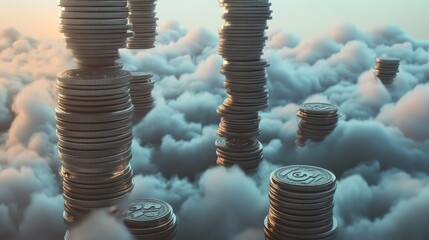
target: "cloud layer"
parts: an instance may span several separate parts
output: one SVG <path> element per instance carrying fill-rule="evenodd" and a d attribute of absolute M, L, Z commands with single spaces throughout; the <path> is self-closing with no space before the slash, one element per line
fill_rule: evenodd
<path fill-rule="evenodd" d="M 153 72 L 156 83 L 153 95 L 156 101 L 156 107 L 134 127 L 133 162 L 135 187 L 129 199 L 152 197 L 167 201 L 172 205 L 178 218 L 178 239 L 249 240 L 263 239 L 262 224 L 268 209 L 268 180 L 270 172 L 279 166 L 291 164 L 312 164 L 333 170 L 338 179 L 335 214 L 340 224 L 338 240 L 367 239 L 403 239 L 424 240 L 429 233 L 425 224 L 428 220 L 429 172 L 429 42 L 415 39 L 396 26 L 389 25 L 369 30 L 363 30 L 349 24 L 336 27 L 325 34 L 307 39 L 278 30 L 270 30 L 264 58 L 271 64 L 267 70 L 269 81 L 270 107 L 260 114 L 262 133 L 260 139 L 264 146 L 264 159 L 258 172 L 248 176 L 236 167 L 228 169 L 216 166 L 215 142 L 217 126 L 220 120 L 215 111 L 226 96 L 222 76 L 219 71 L 222 60 L 217 54 L 217 36 L 205 29 L 185 29 L 175 22 L 168 22 L 159 27 L 158 46 L 153 49 L 143 51 L 121 50 L 121 60 L 127 70 Z M 56 103 L 55 77 L 58 72 L 75 67 L 62 41 L 52 42 L 42 41 L 26 36 L 14 29 L 5 29 L 0 34 L 0 237 L 6 240 L 42 239 L 46 240 L 61 239 L 65 232 L 62 216 L 61 178 L 57 174 L 59 163 L 57 157 L 54 107 Z M 336 103 L 346 117 L 322 143 L 309 143 L 303 148 L 297 148 L 294 144 L 298 120 L 294 114 L 302 102 L 317 101 Z M 75 231 L 81 233 L 78 239 L 129 239 L 129 234 L 123 225 L 98 211 Z M 401 57 L 400 71 L 392 89 L 388 90 L 372 76 L 372 69 L 375 56 Z"/>

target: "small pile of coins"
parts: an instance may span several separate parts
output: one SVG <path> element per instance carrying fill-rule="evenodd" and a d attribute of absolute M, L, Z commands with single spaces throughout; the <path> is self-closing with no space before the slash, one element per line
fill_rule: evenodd
<path fill-rule="evenodd" d="M 334 130 L 337 125 L 339 119 L 342 115 L 338 113 L 338 108 L 334 105 L 326 103 L 306 103 L 301 105 L 299 111 L 298 109 L 297 115 L 300 119 L 298 126 L 296 142 L 297 146 L 303 146 L 307 140 L 311 140 L 316 142 L 321 141 Z"/>
<path fill-rule="evenodd" d="M 126 0 L 105 1 L 99 0 L 83 1 L 85 0 L 59 0 L 58 3 L 61 7 L 60 18 L 60 32 L 64 33 L 64 38 L 67 48 L 70 49 L 78 67 L 82 68 L 105 67 L 112 66 L 119 57 L 118 49 L 126 47 L 127 38 L 133 36 L 133 32 L 127 31 L 132 28 L 128 23 L 128 9 Z"/>
<path fill-rule="evenodd" d="M 394 58 L 376 58 L 375 62 L 374 71 L 374 76 L 379 78 L 384 85 L 390 87 L 393 82 L 399 70 L 400 59 Z"/>
<path fill-rule="evenodd" d="M 82 69 L 66 70 L 59 74 L 57 79 L 58 101 L 56 112 L 56 119 L 58 142 L 58 155 L 62 166 L 59 171 L 63 179 L 63 194 L 65 205 L 64 219 L 67 226 L 71 227 L 79 220 L 86 216 L 92 209 L 107 208 L 117 205 L 126 198 L 133 188 L 132 173 L 129 163 L 132 157 L 131 151 L 133 107 L 129 93 L 128 87 L 131 76 L 129 72 L 123 70 L 107 73 L 100 71 Z"/>
<path fill-rule="evenodd" d="M 269 199 L 270 203 L 269 213 L 264 222 L 264 232 L 267 240 L 300 239 L 328 240 L 335 239 L 338 226 L 337 220 L 333 217 L 334 197 L 336 186 L 336 178 L 334 174 L 327 170 L 318 167 L 302 165 L 294 165 L 279 168 L 273 171 L 270 177 Z"/>
<path fill-rule="evenodd" d="M 163 201 L 155 199 L 141 199 L 133 202 L 128 206 L 128 210 L 125 212 L 123 221 L 136 240 L 171 240 L 175 237 L 177 229 L 176 217 L 171 206 L 167 203 Z"/>
<path fill-rule="evenodd" d="M 156 15 L 155 9 L 156 5 L 156 0 L 128 0 L 128 4 L 130 11 L 129 22 L 133 25 L 134 37 L 129 38 L 127 48 L 130 49 L 149 49 L 154 47 L 155 39 L 157 34 L 156 29 L 157 23 L 155 22 L 159 19 L 155 17 Z"/>
<path fill-rule="evenodd" d="M 220 4 L 224 9 L 222 17 L 226 22 L 219 30 L 220 41 L 218 53 L 225 59 L 220 69 L 226 78 L 224 82 L 228 97 L 217 110 L 217 114 L 222 118 L 217 133 L 221 138 L 216 142 L 218 158 L 216 163 L 226 166 L 239 165 L 244 171 L 251 172 L 256 170 L 263 156 L 261 143 L 256 138 L 260 133 L 258 112 L 268 106 L 267 77 L 265 68 L 269 65 L 261 58 L 266 40 L 265 32 L 267 28 L 267 20 L 271 19 L 270 3 L 266 0 L 220 0 Z"/>
<path fill-rule="evenodd" d="M 154 81 L 151 80 L 152 75 L 151 73 L 143 72 L 131 72 L 132 78 L 130 84 L 130 93 L 133 105 L 134 105 L 134 116 L 140 118 L 144 117 L 154 106 L 154 100 L 152 96 L 152 91 L 154 87 Z"/>

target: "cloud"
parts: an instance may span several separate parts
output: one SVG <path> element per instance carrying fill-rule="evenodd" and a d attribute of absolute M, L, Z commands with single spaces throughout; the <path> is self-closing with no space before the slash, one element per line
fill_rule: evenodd
<path fill-rule="evenodd" d="M 406 94 L 396 103 L 392 103 L 384 106 L 381 113 L 377 117 L 378 120 L 388 125 L 394 126 L 401 130 L 407 137 L 420 141 L 429 140 L 429 125 L 427 124 L 429 120 L 429 84 L 426 84 L 418 86 Z"/>
<path fill-rule="evenodd" d="M 215 166 L 215 144 L 217 126 L 220 120 L 215 111 L 226 95 L 220 70 L 222 59 L 217 53 L 218 37 L 204 28 L 186 30 L 175 21 L 161 24 L 156 48 L 140 51 L 121 49 L 121 61 L 128 70 L 154 72 L 155 87 L 153 94 L 156 101 L 155 108 L 134 126 L 133 152 L 134 188 L 129 200 L 146 197 L 158 198 L 171 203 L 178 218 L 178 239 L 201 239 L 250 240 L 263 238 L 262 222 L 268 210 L 268 180 L 270 172 L 279 166 L 291 164 L 308 164 L 326 167 L 334 172 L 338 179 L 335 214 L 340 223 L 338 239 L 403 239 L 404 233 L 412 239 L 423 240 L 429 234 L 423 223 L 427 222 L 427 205 L 429 178 L 429 131 L 426 126 L 428 121 L 429 42 L 413 38 L 397 26 L 389 25 L 369 30 L 362 30 L 351 24 L 341 25 L 324 34 L 307 39 L 282 31 L 270 31 L 264 56 L 271 65 L 267 70 L 270 107 L 260 113 L 262 134 L 259 139 L 264 145 L 264 160 L 255 174 L 245 175 L 240 169 Z M 0 35 L 0 238 L 10 240 L 33 239 L 60 239 L 65 233 L 62 217 L 61 179 L 56 172 L 60 164 L 57 157 L 54 108 L 56 99 L 55 80 L 57 73 L 75 67 L 62 41 L 43 41 L 26 36 L 14 29 L 6 29 Z M 295 114 L 302 102 L 318 101 L 335 103 L 346 116 L 322 143 L 309 143 L 303 148 L 296 148 L 295 141 L 298 119 Z M 81 239 L 93 239 L 100 236 L 126 240 L 130 235 L 121 223 L 102 212 L 92 214 L 76 231 Z M 401 67 L 392 89 L 387 89 L 371 75 L 375 56 L 401 57 Z"/>

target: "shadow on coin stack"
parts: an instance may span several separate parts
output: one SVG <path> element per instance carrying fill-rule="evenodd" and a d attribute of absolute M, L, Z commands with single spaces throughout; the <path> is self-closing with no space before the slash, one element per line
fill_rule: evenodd
<path fill-rule="evenodd" d="M 154 83 L 151 78 L 153 74 L 146 72 L 131 72 L 132 78 L 130 84 L 130 93 L 133 105 L 134 105 L 134 122 L 137 122 L 145 116 L 154 106 L 154 100 L 152 96 L 152 91 L 154 87 Z"/>
<path fill-rule="evenodd" d="M 124 215 L 124 223 L 136 240 L 171 240 L 175 237 L 177 229 L 176 217 L 171 206 L 167 203 L 163 201 L 155 199 L 141 199 L 133 202 L 129 205 Z"/>
<path fill-rule="evenodd" d="M 376 58 L 375 62 L 374 71 L 374 76 L 378 78 L 387 88 L 391 88 L 391 87 L 396 76 L 399 71 L 398 68 L 399 70 L 400 59 L 394 58 L 389 58 L 379 57 L 381 58 Z"/>
<path fill-rule="evenodd" d="M 59 173 L 63 177 L 64 217 L 65 223 L 69 229 L 77 224 L 93 210 L 98 209 L 106 209 L 119 218 L 126 205 L 126 200 L 133 187 L 132 178 L 133 174 L 129 162 L 132 156 L 131 152 L 133 107 L 129 91 L 131 76 L 129 72 L 122 70 L 122 66 L 114 62 L 119 58 L 118 49 L 126 47 L 127 38 L 134 34 L 129 31 L 127 2 L 123 0 L 109 1 L 93 0 L 89 1 L 75 0 L 58 0 L 61 7 L 60 20 L 60 30 L 64 35 L 66 46 L 71 52 L 79 69 L 68 70 L 58 74 L 57 82 L 58 96 L 58 102 L 56 110 L 56 121 L 58 141 L 59 158 L 62 164 Z M 72 239 L 72 232 L 67 231 L 64 239 Z"/>
<path fill-rule="evenodd" d="M 270 177 L 270 183 L 269 194 L 270 206 L 268 214 L 264 221 L 264 232 L 267 240 L 301 239 L 316 240 L 328 240 L 335 239 L 338 226 L 337 220 L 333 217 L 334 197 L 336 186 L 336 178 L 334 174 L 327 170 L 317 167 L 301 165 L 293 165 L 280 168 L 273 171 Z"/>
<path fill-rule="evenodd" d="M 225 22 L 219 30 L 220 39 L 218 52 L 224 59 L 221 71 L 226 77 L 224 84 L 226 88 L 228 97 L 217 110 L 218 115 L 222 118 L 217 132 L 220 138 L 216 141 L 217 151 L 217 164 L 226 166 L 239 165 L 244 171 L 252 172 L 257 169 L 263 156 L 263 149 L 261 143 L 256 139 L 260 133 L 259 123 L 260 119 L 258 112 L 268 106 L 268 93 L 266 88 L 267 80 L 265 68 L 269 65 L 261 57 L 266 40 L 265 31 L 267 27 L 267 20 L 271 19 L 270 3 L 266 0 L 220 0 L 220 5 L 224 10 L 222 16 Z"/>
<path fill-rule="evenodd" d="M 319 142 L 321 141 L 334 130 L 340 117 L 343 117 L 338 111 L 338 107 L 334 105 L 326 103 L 306 103 L 301 105 L 299 110 L 297 111 L 297 115 L 300 119 L 297 132 L 296 143 L 299 146 L 304 146 L 307 140 L 311 140 L 315 142 Z"/>

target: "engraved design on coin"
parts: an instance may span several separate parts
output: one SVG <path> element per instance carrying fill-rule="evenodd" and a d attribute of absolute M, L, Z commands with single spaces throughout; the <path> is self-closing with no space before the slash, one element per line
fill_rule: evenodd
<path fill-rule="evenodd" d="M 337 109 L 334 105 L 322 103 L 306 103 L 301 106 L 302 109 L 307 110 L 313 111 L 324 112 L 336 111 Z"/>
<path fill-rule="evenodd" d="M 323 169 L 317 167 L 307 166 L 290 166 L 279 169 L 274 176 L 282 182 L 293 185 L 297 185 L 318 186 L 328 184 L 334 181 L 334 176 L 327 171 Z"/>
<path fill-rule="evenodd" d="M 126 216 L 127 219 L 135 221 L 149 221 L 157 219 L 161 219 L 163 217 L 168 214 L 169 210 L 168 206 L 164 204 L 163 203 L 153 199 L 151 199 L 131 204 L 128 208 L 128 210 Z"/>

